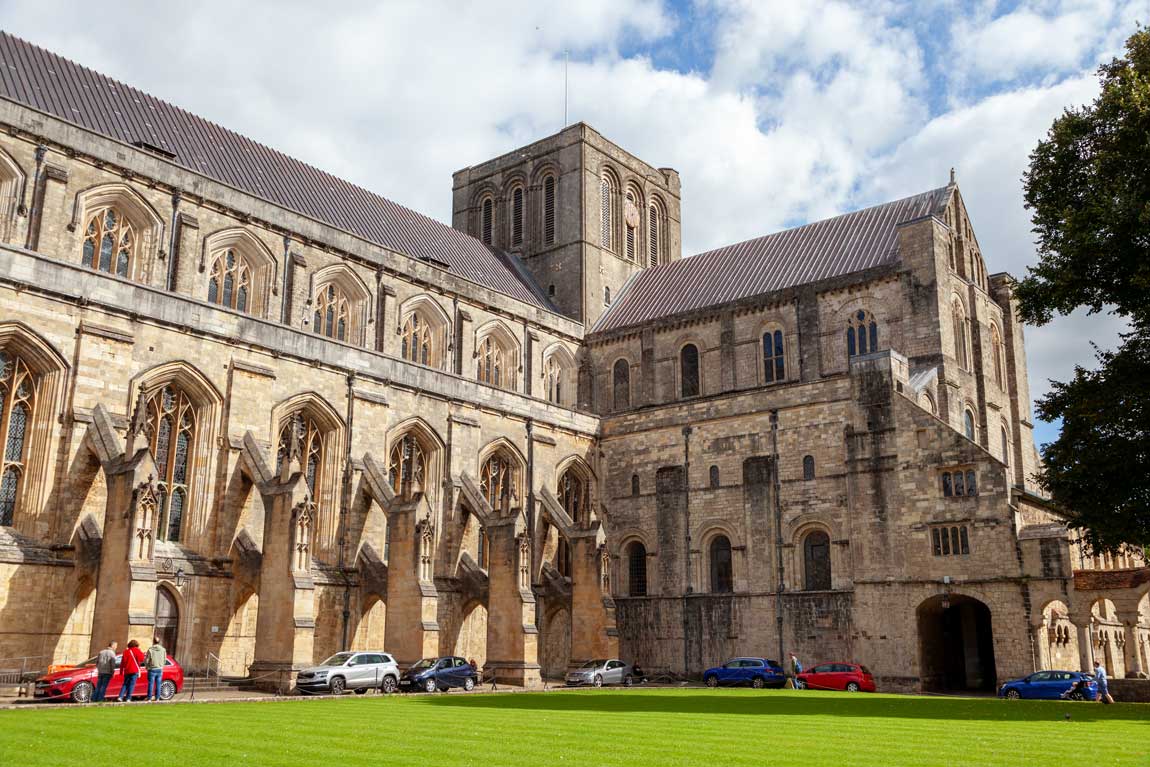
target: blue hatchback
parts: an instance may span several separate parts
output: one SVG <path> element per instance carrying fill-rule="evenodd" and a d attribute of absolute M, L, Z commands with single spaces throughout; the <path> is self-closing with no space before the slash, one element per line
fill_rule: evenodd
<path fill-rule="evenodd" d="M 786 682 L 786 676 L 783 669 L 776 661 L 763 658 L 736 658 L 726 662 L 720 666 L 705 670 L 703 678 L 708 687 L 717 687 L 721 685 L 749 685 L 755 688 L 769 687 L 783 687 Z"/>
<path fill-rule="evenodd" d="M 1093 675 L 1072 671 L 1038 671 L 1026 677 L 1009 681 L 1003 684 L 999 691 L 999 697 L 1010 699 L 1059 699 L 1069 691 L 1068 699 L 1077 700 L 1093 700 L 1097 692 L 1097 688 Z"/>

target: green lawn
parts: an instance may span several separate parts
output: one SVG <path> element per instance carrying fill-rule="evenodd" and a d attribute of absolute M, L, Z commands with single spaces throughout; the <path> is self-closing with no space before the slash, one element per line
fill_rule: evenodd
<path fill-rule="evenodd" d="M 59 706 L 48 710 L 0 710 L 0 765 L 179 765 L 350 765 L 547 765 L 814 765 L 1062 765 L 1150 765 L 1150 705 L 1006 701 L 818 692 L 684 689 L 648 689 L 501 694 L 453 693 L 428 696 L 376 696 L 256 703 L 135 705 L 128 707 Z"/>

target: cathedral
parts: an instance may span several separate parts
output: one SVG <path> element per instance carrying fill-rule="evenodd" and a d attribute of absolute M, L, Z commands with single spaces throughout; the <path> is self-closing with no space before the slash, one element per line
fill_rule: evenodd
<path fill-rule="evenodd" d="M 650 671 L 689 676 L 734 654 L 866 663 L 884 690 L 973 690 L 1042 668 L 1086 668 L 1101 658 L 1113 677 L 1142 676 L 1150 666 L 1150 572 L 1141 550 L 1088 557 L 1039 490 L 1024 341 L 1009 276 L 989 271 L 956 181 L 893 201 L 682 259 L 679 173 L 645 163 L 583 123 L 453 174 L 450 227 L 20 39 L 0 32 L 0 669 L 80 661 L 109 641 L 160 637 L 186 670 L 247 677 L 258 686 L 286 689 L 299 669 L 342 649 L 385 649 L 402 662 L 447 653 L 474 659 L 490 680 L 532 687 L 584 659 L 619 656 Z"/>

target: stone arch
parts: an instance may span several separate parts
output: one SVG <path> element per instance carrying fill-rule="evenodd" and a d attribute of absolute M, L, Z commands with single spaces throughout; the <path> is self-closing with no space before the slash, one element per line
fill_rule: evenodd
<path fill-rule="evenodd" d="M 612 579 L 621 586 L 618 591 L 623 596 L 639 597 L 651 595 L 651 569 L 649 563 L 651 553 L 644 536 L 638 532 L 632 532 L 621 538 L 618 551 L 622 577 Z"/>
<path fill-rule="evenodd" d="M 180 661 L 182 665 L 188 665 L 188 649 L 193 643 L 193 629 L 192 622 L 184 619 L 187 614 L 186 601 L 178 586 L 170 580 L 162 579 L 157 582 L 155 590 L 154 633 L 160 640 L 168 654 Z"/>
<path fill-rule="evenodd" d="M 1037 640 L 1040 645 L 1040 666 L 1047 669 L 1074 669 L 1080 665 L 1080 658 L 1077 626 L 1070 620 L 1070 611 L 1066 603 L 1059 599 L 1053 599 L 1046 602 L 1040 610 L 1041 624 L 1038 628 Z"/>
<path fill-rule="evenodd" d="M 563 680 L 571 658 L 572 613 L 567 604 L 559 604 L 543 612 L 540 630 L 539 662 L 541 675 L 544 679 Z"/>
<path fill-rule="evenodd" d="M 474 352 L 477 365 L 477 379 L 485 383 L 512 391 L 517 391 L 518 376 L 521 371 L 521 347 L 518 339 L 502 320 L 494 319 L 476 328 Z M 497 364 L 493 358 L 489 363 L 485 355 L 489 352 L 484 345 L 489 339 L 494 345 L 490 353 L 494 354 L 497 350 L 500 355 L 500 360 Z"/>
<path fill-rule="evenodd" d="M 919 645 L 919 669 L 922 690 L 929 691 L 994 690 L 997 684 L 991 609 L 983 602 L 974 597 L 953 592 L 929 597 L 919 604 L 916 610 Z"/>
<path fill-rule="evenodd" d="M 802 574 L 801 589 L 808 591 L 829 590 L 833 588 L 833 560 L 830 530 L 827 526 L 820 523 L 811 523 L 800 529 L 796 535 L 796 546 Z"/>
<path fill-rule="evenodd" d="M 512 474 L 509 487 L 510 495 L 507 499 L 510 503 L 510 508 L 517 508 L 523 501 L 525 495 L 523 483 L 525 478 L 526 462 L 521 450 L 505 437 L 499 437 L 490 442 L 480 450 L 477 465 L 479 469 L 479 480 L 480 486 L 486 488 L 486 480 L 483 475 L 485 468 L 490 460 L 498 455 L 503 457 L 508 461 Z M 493 502 L 492 507 L 498 512 L 499 510 Z"/>
<path fill-rule="evenodd" d="M 22 198 L 24 193 L 26 181 L 26 175 L 18 163 L 4 150 L 0 148 L 0 242 L 13 242 L 16 235 L 17 223 L 17 217 L 22 208 Z"/>
<path fill-rule="evenodd" d="M 243 227 L 229 227 L 212 233 L 204 238 L 199 271 L 205 275 L 202 295 L 209 296 L 208 284 L 212 277 L 216 260 L 222 258 L 229 249 L 246 261 L 251 272 L 251 295 L 246 311 L 253 316 L 266 318 L 271 302 L 271 297 L 277 283 L 277 260 L 268 247 L 262 240 Z"/>
<path fill-rule="evenodd" d="M 97 212 L 106 208 L 114 208 L 131 223 L 138 237 L 126 279 L 148 283 L 163 242 L 164 220 L 152 205 L 129 184 L 114 182 L 95 185 L 78 192 L 74 200 L 71 228 L 78 231 L 81 248 L 89 222 Z"/>
<path fill-rule="evenodd" d="M 362 651 L 367 650 L 383 650 L 385 646 L 387 608 L 385 596 L 372 592 L 361 594 L 360 599 L 361 604 L 350 649 Z"/>
<path fill-rule="evenodd" d="M 555 495 L 577 526 L 587 526 L 592 520 L 599 519 L 596 510 L 596 476 L 588 464 L 580 455 L 571 455 L 559 462 L 555 471 Z M 582 484 L 582 499 L 566 499 L 564 491 L 564 482 L 569 477 L 576 479 Z M 577 516 L 571 512 L 578 512 Z"/>
<path fill-rule="evenodd" d="M 576 401 L 578 365 L 573 354 L 564 343 L 556 341 L 544 349 L 542 357 L 543 361 L 541 375 L 545 397 L 551 402 L 561 405 L 571 405 Z"/>
<path fill-rule="evenodd" d="M 487 660 L 487 630 L 488 608 L 482 601 L 474 600 L 464 604 L 460 610 L 460 618 L 458 624 L 458 629 L 453 646 L 452 654 L 475 662 L 477 668 L 483 669 Z"/>
<path fill-rule="evenodd" d="M 337 328 L 330 333 L 326 332 L 329 324 L 326 317 L 321 315 L 320 306 L 321 293 L 331 287 L 347 301 L 347 316 L 348 326 L 342 340 L 346 343 L 363 346 L 364 342 L 365 332 L 372 310 L 372 292 L 357 273 L 345 264 L 335 263 L 319 269 L 312 275 L 310 290 L 312 315 L 306 319 L 311 325 L 312 332 L 339 340 Z M 317 328 L 317 317 L 321 326 Z"/>
<path fill-rule="evenodd" d="M 448 357 L 451 322 L 447 314 L 438 301 L 428 294 L 419 294 L 406 299 L 399 307 L 396 333 L 400 338 L 400 356 L 408 361 L 443 369 Z M 422 361 L 423 356 L 420 352 L 419 337 L 421 330 L 419 323 L 426 325 L 430 346 L 426 362 Z"/>
<path fill-rule="evenodd" d="M 698 538 L 700 542 L 700 550 L 704 558 L 701 569 L 702 577 L 696 580 L 709 593 L 731 593 L 737 590 L 737 585 L 742 575 L 740 562 L 736 561 L 736 549 L 741 548 L 741 543 L 732 528 L 724 523 L 711 522 L 702 528 Z"/>
<path fill-rule="evenodd" d="M 75 662 L 86 655 L 90 646 L 96 600 L 96 583 L 93 578 L 85 575 L 80 578 L 73 593 L 72 608 L 67 620 L 57 639 L 52 658 L 54 663 L 62 663 Z"/>
<path fill-rule="evenodd" d="M 392 488 L 399 496 L 401 488 L 397 490 L 396 483 L 401 477 L 396 472 L 395 458 L 402 457 L 394 455 L 398 443 L 409 435 L 415 438 L 423 452 L 424 460 L 421 492 L 434 504 L 434 499 L 438 498 L 440 485 L 439 479 L 442 475 L 442 464 L 445 453 L 445 444 L 436 431 L 422 418 L 415 416 L 401 421 L 390 430 L 387 445 L 387 455 L 389 479 L 392 483 Z"/>
<path fill-rule="evenodd" d="M 242 676 L 248 674 L 248 667 L 254 659 L 259 600 L 258 592 L 250 586 L 246 586 L 239 591 L 233 603 L 231 615 L 223 637 L 220 642 L 218 654 L 221 674 L 233 676 Z"/>

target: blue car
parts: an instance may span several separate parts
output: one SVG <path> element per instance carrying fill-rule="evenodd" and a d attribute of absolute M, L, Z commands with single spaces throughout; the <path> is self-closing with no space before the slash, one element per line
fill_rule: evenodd
<path fill-rule="evenodd" d="M 399 679 L 399 688 L 403 691 L 422 691 L 429 692 L 444 691 L 453 687 L 460 687 L 469 692 L 478 684 L 478 672 L 470 663 L 461 657 L 446 656 L 439 658 L 425 658 L 412 665 Z"/>
<path fill-rule="evenodd" d="M 1026 677 L 1009 681 L 1003 684 L 999 691 L 999 697 L 1007 699 L 1047 699 L 1056 700 L 1064 697 L 1071 700 L 1093 700 L 1096 696 L 1097 688 L 1093 675 L 1072 671 L 1038 671 Z"/>
<path fill-rule="evenodd" d="M 784 670 L 776 661 L 763 658 L 736 658 L 726 662 L 720 666 L 708 669 L 703 674 L 704 683 L 709 687 L 733 685 L 749 685 L 757 689 L 765 687 L 783 687 L 787 681 Z"/>

